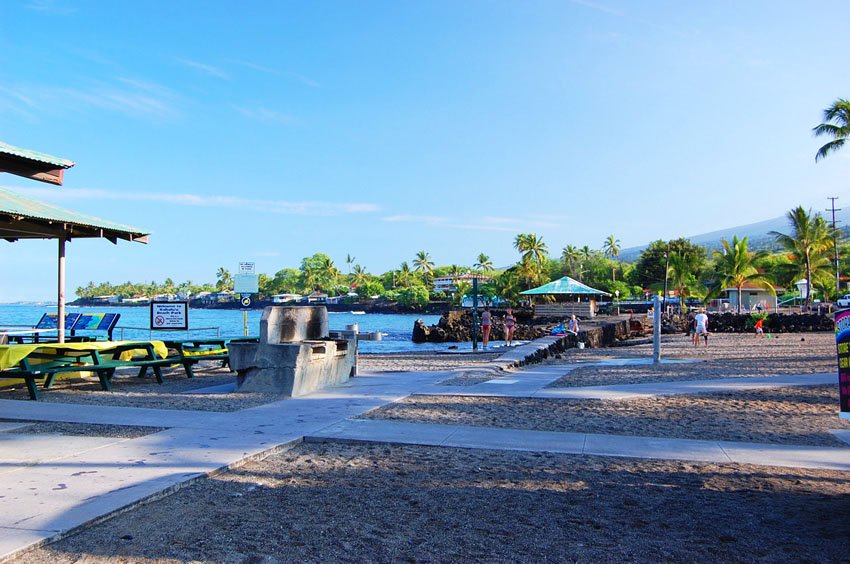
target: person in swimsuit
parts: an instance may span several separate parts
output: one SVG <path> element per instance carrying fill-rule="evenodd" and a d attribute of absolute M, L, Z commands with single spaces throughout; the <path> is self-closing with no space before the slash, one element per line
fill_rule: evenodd
<path fill-rule="evenodd" d="M 506 314 L 504 321 L 505 331 L 505 340 L 506 346 L 511 346 L 513 339 L 513 335 L 516 324 L 516 320 L 512 313 L 512 309 L 508 308 Z"/>
<path fill-rule="evenodd" d="M 491 314 L 489 310 L 489 307 L 485 307 L 483 312 L 481 316 L 482 338 L 483 348 L 486 349 L 488 348 L 489 338 L 491 330 Z"/>
<path fill-rule="evenodd" d="M 576 334 L 579 332 L 579 323 L 577 317 L 574 315 L 572 315 L 568 323 L 568 330 Z"/>

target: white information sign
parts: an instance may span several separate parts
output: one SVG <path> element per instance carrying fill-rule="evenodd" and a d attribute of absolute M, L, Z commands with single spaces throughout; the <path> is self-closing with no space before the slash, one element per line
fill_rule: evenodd
<path fill-rule="evenodd" d="M 150 330 L 188 330 L 188 302 L 184 301 L 178 302 L 151 302 L 150 307 Z"/>
<path fill-rule="evenodd" d="M 258 293 L 258 276 L 254 274 L 236 274 L 234 277 L 234 292 L 238 294 L 254 294 Z"/>
<path fill-rule="evenodd" d="M 251 275 L 256 274 L 255 263 L 253 262 L 239 262 L 238 274 Z"/>

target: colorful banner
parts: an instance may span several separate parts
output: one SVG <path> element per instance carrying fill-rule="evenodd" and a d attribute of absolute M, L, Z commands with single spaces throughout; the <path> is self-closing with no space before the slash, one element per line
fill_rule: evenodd
<path fill-rule="evenodd" d="M 850 417 L 850 309 L 837 312 L 834 317 L 837 349 L 840 402 L 840 413 L 842 417 Z"/>

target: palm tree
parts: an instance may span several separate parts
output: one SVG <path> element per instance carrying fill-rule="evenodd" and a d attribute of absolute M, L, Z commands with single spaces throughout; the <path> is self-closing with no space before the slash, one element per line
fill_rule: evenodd
<path fill-rule="evenodd" d="M 428 286 L 430 277 L 433 273 L 434 265 L 430 254 L 423 250 L 422 250 L 417 253 L 415 258 L 413 261 L 414 267 L 414 271 L 422 275 L 426 285 Z"/>
<path fill-rule="evenodd" d="M 400 268 L 398 272 L 399 283 L 405 287 L 409 287 L 410 283 L 411 271 L 408 263 L 406 261 L 401 263 Z"/>
<path fill-rule="evenodd" d="M 523 260 L 529 259 L 539 264 L 542 264 L 548 253 L 547 245 L 543 242 L 542 238 L 533 233 L 526 234 L 518 234 L 515 239 L 514 244 L 515 249 L 521 253 Z"/>
<path fill-rule="evenodd" d="M 329 287 L 333 285 L 340 273 L 338 269 L 335 266 L 333 262 L 329 257 L 324 257 L 321 261 L 318 274 Z"/>
<path fill-rule="evenodd" d="M 562 250 L 561 259 L 565 264 L 569 275 L 581 280 L 581 274 L 576 274 L 576 265 L 580 265 L 581 254 L 578 248 L 572 245 L 568 245 Z"/>
<path fill-rule="evenodd" d="M 221 267 L 217 270 L 216 275 L 217 280 L 216 285 L 217 289 L 221 291 L 230 289 L 233 283 L 233 279 L 231 274 L 228 270 L 223 267 Z"/>
<path fill-rule="evenodd" d="M 364 285 L 368 280 L 369 276 L 365 268 L 358 264 L 355 264 L 353 271 L 353 277 L 352 282 L 358 286 Z"/>
<path fill-rule="evenodd" d="M 712 293 L 716 294 L 724 288 L 733 287 L 737 288 L 737 312 L 741 313 L 741 301 L 742 287 L 747 284 L 767 289 L 775 296 L 775 290 L 768 280 L 761 274 L 755 266 L 755 260 L 763 254 L 748 252 L 748 237 L 738 240 L 737 236 L 733 236 L 731 243 L 724 239 L 721 240 L 723 251 L 714 251 L 716 272 L 718 279 L 713 289 Z"/>
<path fill-rule="evenodd" d="M 348 266 L 348 271 L 349 277 L 351 274 L 351 267 L 354 263 L 356 259 L 357 258 L 349 254 L 347 254 L 345 260 Z"/>
<path fill-rule="evenodd" d="M 794 261 L 805 276 L 807 292 L 804 305 L 809 306 L 812 290 L 812 279 L 819 276 L 818 270 L 829 264 L 824 258 L 832 248 L 833 242 L 831 229 L 820 214 L 812 215 L 811 210 L 806 211 L 801 205 L 786 213 L 792 230 L 792 234 L 785 234 L 774 231 L 770 232 L 779 244 L 791 253 Z"/>
<path fill-rule="evenodd" d="M 672 252 L 669 257 L 669 283 L 677 292 L 679 300 L 679 311 L 684 313 L 687 309 L 684 304 L 685 297 L 689 294 L 689 290 L 688 285 L 695 270 L 694 258 L 691 254 L 684 252 Z"/>
<path fill-rule="evenodd" d="M 494 270 L 494 266 L 490 257 L 483 253 L 478 255 L 477 261 L 473 267 L 483 272 L 490 272 Z"/>
<path fill-rule="evenodd" d="M 610 257 L 616 260 L 619 256 L 620 252 L 620 241 L 611 234 L 606 239 L 603 244 L 603 248 L 605 255 Z M 616 282 L 616 267 L 612 267 L 612 282 Z"/>
<path fill-rule="evenodd" d="M 843 99 L 839 99 L 828 108 L 824 110 L 824 118 L 822 123 L 813 128 L 813 132 L 815 136 L 820 136 L 825 135 L 834 139 L 823 146 L 817 151 L 815 158 L 816 162 L 820 159 L 841 148 L 850 135 L 850 101 Z"/>

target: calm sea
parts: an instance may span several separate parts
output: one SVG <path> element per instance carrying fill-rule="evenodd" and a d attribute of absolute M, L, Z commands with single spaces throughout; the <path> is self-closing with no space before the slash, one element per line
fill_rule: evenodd
<path fill-rule="evenodd" d="M 364 353 L 379 353 L 413 351 L 446 350 L 447 344 L 415 344 L 410 340 L 414 322 L 421 317 L 427 325 L 436 324 L 440 316 L 405 314 L 359 314 L 330 312 L 329 317 L 329 329 L 342 331 L 347 325 L 358 324 L 360 333 L 380 332 L 384 334 L 382 341 L 360 341 L 359 350 Z M 189 313 L 190 332 L 168 332 L 169 338 L 176 338 L 213 336 L 236 337 L 243 336 L 243 311 L 237 310 L 191 309 Z M 116 339 L 150 339 L 163 334 L 157 331 L 150 332 L 150 310 L 146 307 L 121 307 L 111 306 L 97 308 L 69 307 L 67 312 L 113 312 L 122 314 L 113 336 Z M 33 326 L 37 324 L 43 313 L 57 311 L 55 306 L 0 304 L 0 326 L 18 325 Z M 248 310 L 248 330 L 250 336 L 258 336 L 262 310 Z"/>

